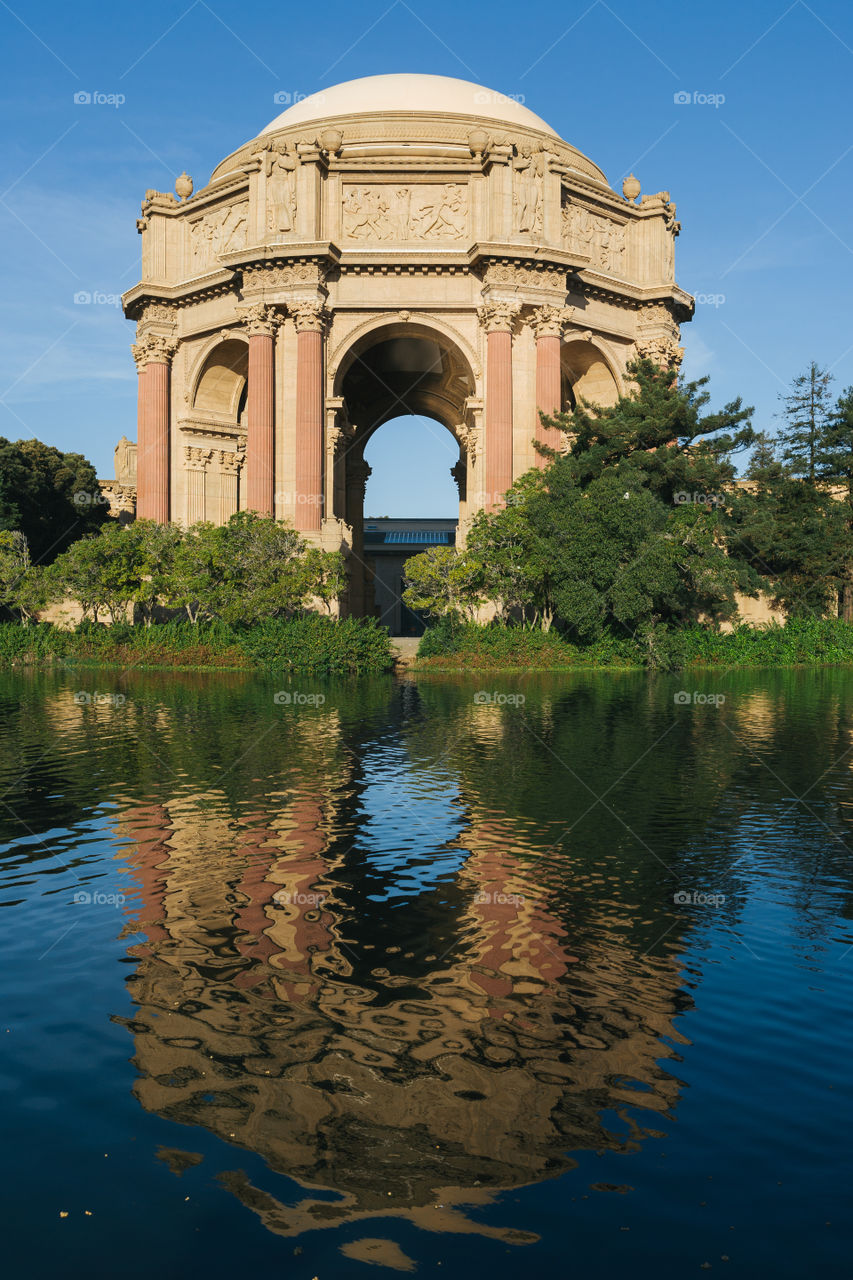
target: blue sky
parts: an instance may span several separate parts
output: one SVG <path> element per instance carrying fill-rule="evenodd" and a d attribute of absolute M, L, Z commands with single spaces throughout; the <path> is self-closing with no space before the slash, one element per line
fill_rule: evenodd
<path fill-rule="evenodd" d="M 678 283 L 701 298 L 694 321 L 684 329 L 687 375 L 709 375 L 715 405 L 740 394 L 756 408 L 755 425 L 774 430 L 778 394 L 812 357 L 833 369 L 837 391 L 853 382 L 853 326 L 848 321 L 853 274 L 851 85 L 853 81 L 853 9 L 848 0 L 630 3 L 624 0 L 513 4 L 408 3 L 404 0 L 311 6 L 148 1 L 143 5 L 0 2 L 4 71 L 0 94 L 5 125 L 0 167 L 0 219 L 4 286 L 0 295 L 0 435 L 34 437 L 90 455 L 102 476 L 112 475 L 113 444 L 123 433 L 135 438 L 136 377 L 129 350 L 134 328 L 122 318 L 116 297 L 138 279 L 140 246 L 134 223 L 146 188 L 169 190 L 184 168 L 201 187 L 218 161 L 280 113 L 275 94 L 304 94 L 363 75 L 405 70 L 459 76 L 516 95 L 601 166 L 615 188 L 632 169 L 647 191 L 669 189 L 684 227 L 677 246 Z M 436 425 L 409 420 L 386 425 L 369 446 L 368 507 L 373 514 L 452 514 L 451 442 Z M 79 92 L 124 98 L 120 104 L 74 102 Z M 101 300 L 74 303 L 81 290 Z"/>

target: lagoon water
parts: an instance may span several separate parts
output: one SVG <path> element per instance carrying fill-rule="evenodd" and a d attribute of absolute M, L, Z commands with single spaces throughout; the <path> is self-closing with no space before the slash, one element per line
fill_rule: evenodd
<path fill-rule="evenodd" d="M 0 678 L 0 981 L 4 1272 L 9 1276 L 233 1277 L 250 1270 L 307 1280 L 387 1274 L 689 1277 L 708 1267 L 727 1276 L 850 1276 L 850 1128 L 853 1085 L 853 671 L 826 670 L 650 677 L 636 673 L 324 682 L 223 674 L 113 672 L 8 674 Z"/>

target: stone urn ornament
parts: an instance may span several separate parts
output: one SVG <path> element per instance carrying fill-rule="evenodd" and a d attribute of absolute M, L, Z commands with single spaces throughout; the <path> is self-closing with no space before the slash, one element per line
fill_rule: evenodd
<path fill-rule="evenodd" d="M 638 179 L 632 173 L 623 180 L 622 191 L 625 199 L 631 202 L 635 202 L 641 191 L 641 185 Z"/>
<path fill-rule="evenodd" d="M 186 200 L 192 195 L 194 187 L 192 179 L 186 172 L 182 172 L 175 182 L 175 189 L 178 196 L 181 200 Z"/>

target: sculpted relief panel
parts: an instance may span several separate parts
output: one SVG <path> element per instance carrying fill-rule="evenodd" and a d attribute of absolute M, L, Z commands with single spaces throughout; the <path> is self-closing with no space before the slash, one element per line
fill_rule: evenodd
<path fill-rule="evenodd" d="M 244 202 L 229 207 L 212 210 L 189 225 L 192 269 L 198 271 L 213 266 L 220 255 L 246 247 L 248 203 Z"/>
<path fill-rule="evenodd" d="M 468 216 L 468 196 L 466 188 L 457 184 L 419 184 L 408 186 L 393 184 L 345 186 L 343 191 L 342 214 L 343 234 L 350 239 L 402 242 L 422 240 L 460 240 L 466 236 Z"/>
<path fill-rule="evenodd" d="M 603 216 L 595 214 L 580 206 L 572 203 L 565 203 L 562 208 L 562 240 L 566 248 L 589 256 L 591 264 L 611 274 L 624 275 L 626 246 L 626 229 Z"/>

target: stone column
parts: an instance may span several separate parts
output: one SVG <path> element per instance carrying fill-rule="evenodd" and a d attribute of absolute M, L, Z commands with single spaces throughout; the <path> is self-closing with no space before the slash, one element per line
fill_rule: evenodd
<path fill-rule="evenodd" d="M 480 319 L 487 333 L 485 426 L 485 504 L 487 510 L 493 510 L 503 505 L 502 496 L 513 482 L 512 402 L 513 397 L 512 374 L 512 324 L 521 307 L 517 301 L 485 303 L 478 310 Z"/>
<path fill-rule="evenodd" d="M 553 449 L 558 450 L 562 441 L 560 432 L 556 429 L 543 426 L 539 417 L 540 412 L 553 417 L 561 411 L 561 338 L 564 326 L 571 318 L 574 309 L 546 304 L 535 309 L 531 322 L 536 339 L 536 397 L 537 419 L 535 439 Z M 535 465 L 541 469 L 548 465 L 548 459 L 537 452 Z"/>
<path fill-rule="evenodd" d="M 267 516 L 274 514 L 275 471 L 274 462 L 274 335 L 277 322 L 273 309 L 265 304 L 257 304 L 247 312 L 246 322 L 249 338 L 247 409 L 248 431 L 246 463 L 247 469 L 247 485 L 246 508 Z"/>
<path fill-rule="evenodd" d="M 208 464 L 213 454 L 213 450 L 189 446 L 184 446 L 186 480 L 186 499 L 185 518 L 187 527 L 206 519 L 206 473 Z"/>
<path fill-rule="evenodd" d="M 174 339 L 156 335 L 146 335 L 134 346 L 133 351 L 139 372 L 137 474 L 137 518 L 167 523 L 170 518 L 170 367 L 176 347 Z"/>
<path fill-rule="evenodd" d="M 238 482 L 240 469 L 245 457 L 241 453 L 227 450 L 219 450 L 218 457 L 220 476 L 219 523 L 224 525 L 238 509 Z"/>
<path fill-rule="evenodd" d="M 309 300 L 290 303 L 290 311 L 294 317 L 297 335 L 295 496 L 295 525 L 298 530 L 310 533 L 319 532 L 322 524 L 323 508 L 323 332 L 326 310 L 321 302 Z"/>

